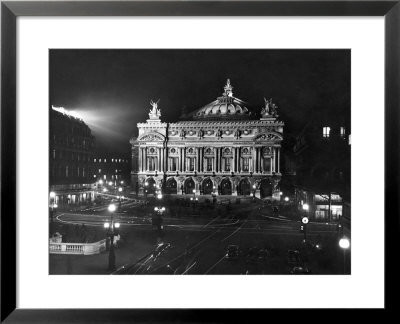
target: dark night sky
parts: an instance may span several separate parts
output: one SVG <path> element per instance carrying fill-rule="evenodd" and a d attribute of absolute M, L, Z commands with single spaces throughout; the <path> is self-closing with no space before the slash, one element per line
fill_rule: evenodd
<path fill-rule="evenodd" d="M 100 149 L 107 149 L 120 153 L 129 153 L 129 139 L 136 131 L 136 123 L 146 121 L 150 107 L 149 101 L 160 99 L 159 107 L 162 113 L 162 121 L 170 122 L 177 121 L 183 106 L 189 111 L 194 110 L 214 100 L 222 94 L 226 79 L 230 78 L 233 89 L 233 95 L 249 103 L 246 107 L 258 113 L 263 105 L 263 97 L 270 98 L 277 104 L 280 117 L 286 124 L 285 133 L 296 133 L 317 110 L 328 118 L 345 118 L 348 124 L 350 119 L 350 50 L 51 50 L 50 55 L 50 105 L 59 106 L 79 113 L 91 128 Z"/>

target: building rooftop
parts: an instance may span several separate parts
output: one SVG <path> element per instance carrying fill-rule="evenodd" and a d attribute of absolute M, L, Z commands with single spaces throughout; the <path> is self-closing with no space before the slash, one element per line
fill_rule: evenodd
<path fill-rule="evenodd" d="M 196 120 L 201 119 L 205 119 L 209 120 L 212 119 L 216 120 L 225 119 L 249 119 L 251 114 L 246 107 L 246 103 L 240 99 L 233 96 L 233 88 L 231 84 L 229 79 L 224 87 L 224 91 L 222 95 L 215 100 L 200 108 L 188 114 L 182 116 L 182 118 L 188 118 Z"/>

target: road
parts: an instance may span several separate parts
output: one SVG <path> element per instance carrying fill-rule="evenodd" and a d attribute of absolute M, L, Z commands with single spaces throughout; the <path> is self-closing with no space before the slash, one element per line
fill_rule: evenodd
<path fill-rule="evenodd" d="M 279 215 L 274 217 L 257 205 L 241 206 L 243 212 L 238 211 L 239 206 L 235 206 L 236 213 L 217 213 L 191 214 L 187 208 L 180 217 L 173 217 L 167 212 L 163 219 L 163 229 L 160 233 L 151 228 L 151 205 L 146 209 L 141 206 L 139 201 L 131 201 L 122 205 L 119 213 L 114 213 L 114 221 L 120 223 L 121 246 L 116 250 L 117 260 L 118 274 L 284 274 L 288 274 L 293 266 L 288 264 L 288 250 L 299 250 L 306 266 L 315 274 L 343 274 L 343 257 L 337 245 L 338 237 L 336 226 L 328 224 L 312 223 L 307 224 L 307 245 L 303 244 L 304 233 L 300 232 L 301 223 L 297 220 L 291 220 Z M 102 225 L 111 218 L 105 208 L 95 208 L 77 212 L 64 212 L 56 216 L 57 222 L 66 226 L 84 224 L 103 232 Z M 227 248 L 231 245 L 236 245 L 240 248 L 237 257 L 231 258 L 227 256 Z"/>

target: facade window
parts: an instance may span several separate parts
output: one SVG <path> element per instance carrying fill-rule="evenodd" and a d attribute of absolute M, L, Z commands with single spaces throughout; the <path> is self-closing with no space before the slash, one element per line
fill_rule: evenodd
<path fill-rule="evenodd" d="M 170 171 L 177 171 L 178 159 L 177 157 L 172 157 L 174 158 L 170 158 Z"/>
<path fill-rule="evenodd" d="M 345 127 L 340 127 L 340 135 L 343 139 L 345 136 Z"/>
<path fill-rule="evenodd" d="M 195 158 L 189 158 L 188 161 L 188 171 L 194 171 Z"/>
<path fill-rule="evenodd" d="M 104 180 L 106 180 L 106 175 L 103 176 Z"/>
<path fill-rule="evenodd" d="M 249 171 L 249 158 L 243 158 L 243 162 L 242 169 L 244 171 Z"/>
<path fill-rule="evenodd" d="M 94 162 L 96 162 L 96 158 L 95 157 Z"/>
<path fill-rule="evenodd" d="M 85 168 L 83 168 L 82 171 L 82 176 L 85 177 Z"/>
<path fill-rule="evenodd" d="M 79 178 L 80 174 L 80 168 L 78 166 L 77 171 L 77 175 Z"/>
<path fill-rule="evenodd" d="M 68 177 L 68 166 L 66 166 L 65 171 L 65 176 Z"/>
<path fill-rule="evenodd" d="M 99 163 L 103 162 L 102 161 L 102 159 L 99 159 Z"/>
<path fill-rule="evenodd" d="M 266 172 L 271 172 L 271 159 L 269 158 L 264 158 L 263 161 L 263 171 Z"/>
<path fill-rule="evenodd" d="M 108 162 L 106 161 L 108 160 L 104 159 L 104 163 Z"/>
<path fill-rule="evenodd" d="M 56 157 L 56 150 L 53 149 L 53 159 L 57 158 Z"/>
<path fill-rule="evenodd" d="M 114 159 L 111 159 L 111 162 L 114 162 Z"/>
<path fill-rule="evenodd" d="M 156 166 L 157 158 L 155 157 L 149 157 L 148 160 L 148 170 L 150 171 L 154 171 L 156 170 Z"/>
<path fill-rule="evenodd" d="M 206 158 L 206 171 L 212 171 L 213 167 L 212 163 L 213 161 L 213 159 L 211 158 Z"/>
<path fill-rule="evenodd" d="M 98 173 L 101 173 L 101 169 L 98 169 Z"/>
<path fill-rule="evenodd" d="M 324 138 L 328 138 L 330 135 L 330 127 L 323 127 L 323 136 Z"/>
<path fill-rule="evenodd" d="M 229 158 L 223 158 L 222 162 L 223 162 L 222 170 L 223 169 L 225 171 L 230 171 L 230 167 L 231 159 Z"/>

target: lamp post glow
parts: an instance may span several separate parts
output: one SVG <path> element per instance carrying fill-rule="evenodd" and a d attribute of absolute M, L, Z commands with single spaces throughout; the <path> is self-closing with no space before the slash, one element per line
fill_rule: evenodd
<path fill-rule="evenodd" d="M 341 238 L 339 241 L 339 246 L 343 249 L 345 250 L 349 248 L 350 246 L 350 241 L 346 238 Z"/>
<path fill-rule="evenodd" d="M 106 223 L 105 222 L 104 227 L 110 230 L 108 234 L 110 238 L 110 242 L 109 259 L 109 270 L 114 270 L 115 268 L 115 261 L 114 242 L 114 234 L 115 236 L 114 228 L 119 228 L 119 223 L 114 224 L 113 217 L 113 213 L 115 212 L 116 208 L 115 204 L 110 204 L 108 208 L 108 210 L 111 214 L 111 221 L 110 223 Z M 118 224 L 118 227 L 114 225 Z"/>
<path fill-rule="evenodd" d="M 165 210 L 165 207 L 161 206 L 157 206 L 153 208 L 156 213 L 156 215 L 157 216 L 153 217 L 153 226 L 157 226 L 157 230 L 160 232 L 162 230 L 162 226 L 161 225 L 163 221 L 162 218 L 162 216 Z M 160 193 L 158 193 L 157 198 L 159 201 L 159 205 L 161 205 L 162 194 Z"/>
<path fill-rule="evenodd" d="M 119 201 L 119 210 L 121 207 L 121 197 L 122 199 L 121 195 L 121 193 L 118 197 Z M 119 194 L 120 193 L 124 190 L 120 187 L 118 189 Z"/>
<path fill-rule="evenodd" d="M 350 241 L 346 237 L 342 237 L 339 241 L 339 247 L 343 249 L 343 274 L 347 273 L 346 272 L 346 250 L 349 249 L 350 245 Z"/>
<path fill-rule="evenodd" d="M 53 227 L 54 216 L 55 210 L 58 206 L 56 203 L 56 193 L 54 192 L 50 192 L 49 197 L 50 195 L 50 206 L 51 210 L 50 211 L 51 227 L 50 231 L 52 232 L 53 231 L 52 227 Z"/>

